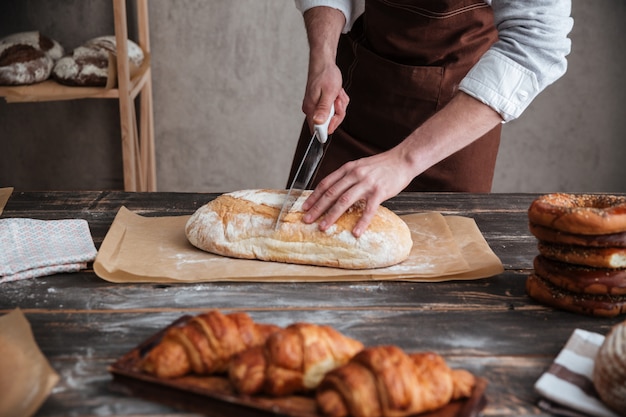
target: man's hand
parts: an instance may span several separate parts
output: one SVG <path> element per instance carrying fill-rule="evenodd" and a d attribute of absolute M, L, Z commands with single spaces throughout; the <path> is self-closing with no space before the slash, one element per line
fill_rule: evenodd
<path fill-rule="evenodd" d="M 342 75 L 336 64 L 336 53 L 340 34 L 345 24 L 345 17 L 341 11 L 328 7 L 313 7 L 304 13 L 305 26 L 309 43 L 309 65 L 306 89 L 302 105 L 302 109 L 307 117 L 308 124 L 312 132 L 313 124 L 323 124 L 327 119 L 332 105 L 335 105 L 335 114 L 329 123 L 329 133 L 332 133 L 343 120 L 349 99 L 342 87 Z"/>
<path fill-rule="evenodd" d="M 359 237 L 367 228 L 380 204 L 387 199 L 399 194 L 414 178 L 430 167 L 471 143 L 501 123 L 502 119 L 499 114 L 484 104 L 464 93 L 459 93 L 449 104 L 418 128 L 402 142 L 390 150 L 380 154 L 346 163 L 321 181 L 302 206 L 307 213 L 303 219 L 306 223 L 311 223 L 321 218 L 320 229 L 325 230 L 332 226 L 351 205 L 360 200 L 365 201 L 365 211 L 353 230 L 353 235 Z"/>
<path fill-rule="evenodd" d="M 307 223 L 311 223 L 321 217 L 320 229 L 325 230 L 332 226 L 346 210 L 359 200 L 365 201 L 365 208 L 362 216 L 355 226 L 352 232 L 355 237 L 359 237 L 366 229 L 374 216 L 380 204 L 384 201 L 400 193 L 410 182 L 414 176 L 410 160 L 405 159 L 402 148 L 396 147 L 384 153 L 346 163 L 340 168 L 323 179 L 305 202 L 302 208 L 307 212 L 303 219 Z"/>

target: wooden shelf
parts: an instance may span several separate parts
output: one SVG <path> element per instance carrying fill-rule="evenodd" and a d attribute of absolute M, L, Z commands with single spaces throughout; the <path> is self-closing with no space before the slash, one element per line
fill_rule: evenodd
<path fill-rule="evenodd" d="M 53 80 L 49 79 L 41 83 L 31 85 L 19 86 L 0 86 L 0 97 L 4 97 L 6 103 L 35 102 L 58 101 L 94 98 L 95 99 L 119 99 L 119 88 L 91 87 L 84 87 L 68 86 L 60 84 Z M 144 87 L 149 78 L 151 77 L 149 59 L 146 59 L 135 75 L 130 79 L 130 95 L 132 99 L 136 98 Z"/>
<path fill-rule="evenodd" d="M 50 80 L 38 84 L 25 86 L 0 87 L 0 97 L 4 97 L 7 103 L 73 100 L 90 98 L 95 99 L 116 99 L 119 101 L 124 184 L 125 191 L 156 191 L 156 172 L 153 117 L 148 11 L 147 0 L 135 0 L 137 9 L 138 44 L 146 55 L 141 67 L 131 77 L 128 56 L 128 30 L 126 8 L 126 0 L 112 0 L 113 5 L 115 33 L 117 49 L 117 88 L 75 87 L 65 86 Z M 136 115 L 134 101 L 138 96 L 140 100 L 140 115 Z"/>

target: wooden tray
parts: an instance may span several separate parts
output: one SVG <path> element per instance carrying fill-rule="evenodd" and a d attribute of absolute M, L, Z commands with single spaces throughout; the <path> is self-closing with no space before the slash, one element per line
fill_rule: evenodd
<path fill-rule="evenodd" d="M 206 413 L 210 410 L 211 415 L 232 415 L 245 416 L 278 415 L 289 417 L 323 417 L 318 411 L 313 396 L 295 395 L 278 398 L 262 396 L 237 395 L 226 376 L 200 376 L 190 375 L 178 378 L 164 379 L 142 372 L 139 368 L 139 361 L 153 346 L 159 342 L 169 327 L 180 325 L 189 320 L 192 316 L 184 316 L 148 339 L 110 365 L 109 370 L 114 376 L 111 388 L 117 391 L 192 412 Z M 420 417 L 477 417 L 487 403 L 484 392 L 488 382 L 480 377 L 471 397 L 461 401 L 455 401 L 436 411 L 419 414 Z"/>

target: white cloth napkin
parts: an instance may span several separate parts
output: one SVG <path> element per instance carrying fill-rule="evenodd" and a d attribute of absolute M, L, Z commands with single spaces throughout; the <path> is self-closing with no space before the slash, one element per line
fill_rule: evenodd
<path fill-rule="evenodd" d="M 603 342 L 605 337 L 599 334 L 580 329 L 576 329 L 571 336 L 548 370 L 537 381 L 534 387 L 537 392 L 549 401 L 540 401 L 539 406 L 554 414 L 566 416 L 575 416 L 577 412 L 590 416 L 603 417 L 620 417 L 601 402 L 593 386 L 592 376 L 596 354 Z"/>
<path fill-rule="evenodd" d="M 42 220 L 19 218 L 0 219 L 0 283 L 67 272 L 76 272 L 87 267 L 87 263 L 95 259 L 97 252 L 93 242 L 87 221 L 80 219 L 54 220 Z"/>

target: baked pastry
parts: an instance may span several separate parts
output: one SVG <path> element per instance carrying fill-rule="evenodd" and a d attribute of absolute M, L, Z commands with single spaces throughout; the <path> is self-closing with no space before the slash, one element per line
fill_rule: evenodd
<path fill-rule="evenodd" d="M 608 247 L 603 248 L 553 244 L 546 242 L 538 241 L 538 247 L 539 253 L 548 258 L 567 263 L 599 268 L 626 268 L 626 248 Z"/>
<path fill-rule="evenodd" d="M 84 46 L 93 48 L 106 50 L 116 57 L 117 53 L 117 48 L 116 37 L 112 35 L 106 36 L 97 37 L 87 41 Z M 141 66 L 145 58 L 142 48 L 137 44 L 131 40 L 127 40 L 127 51 L 129 62 L 137 68 Z"/>
<path fill-rule="evenodd" d="M 362 213 L 363 207 L 357 204 L 347 211 L 331 228 L 324 232 L 320 231 L 317 223 L 305 224 L 302 220 L 303 215 L 302 204 L 311 191 L 306 191 L 298 199 L 289 213 L 285 216 L 279 228 L 275 230 L 275 223 L 286 194 L 286 190 L 243 190 L 222 195 L 197 210 L 186 223 L 186 235 L 191 244 L 203 250 L 221 255 L 240 258 L 355 269 L 386 267 L 402 262 L 409 256 L 412 246 L 411 232 L 405 222 L 391 211 L 381 206 L 367 230 L 358 238 L 354 237 L 351 231 Z"/>
<path fill-rule="evenodd" d="M 432 352 L 417 353 L 409 355 L 396 346 L 378 346 L 364 349 L 348 363 L 326 374 L 316 392 L 316 401 L 318 407 L 324 415 L 334 417 L 366 417 L 389 416 L 404 417 L 438 409 L 455 400 L 470 397 L 476 383 L 475 377 L 466 370 L 451 370 L 442 357 Z"/>
<path fill-rule="evenodd" d="M 72 86 L 88 86 L 101 87 L 107 84 L 109 69 L 109 52 L 103 49 L 80 46 L 73 50 L 71 55 L 65 56 L 56 62 L 52 72 L 52 77 L 61 84 Z"/>
<path fill-rule="evenodd" d="M 110 56 L 116 56 L 117 53 L 115 36 L 104 36 L 89 40 L 84 44 L 74 49 L 71 55 L 65 56 L 56 63 L 52 71 L 53 78 L 58 82 L 65 85 L 75 86 L 104 87 L 109 83 L 109 76 L 116 77 L 116 69 L 114 65 L 111 65 Z M 144 59 L 144 54 L 141 48 L 137 44 L 130 40 L 127 41 L 129 62 L 136 67 L 140 66 Z"/>
<path fill-rule="evenodd" d="M 534 261 L 534 271 L 528 278 L 526 284 L 527 293 L 536 300 L 550 306 L 587 315 L 610 317 L 626 313 L 626 196 L 594 194 L 572 194 L 556 193 L 541 196 L 533 201 L 528 211 L 530 232 L 538 239 L 538 250 L 540 254 Z"/>
<path fill-rule="evenodd" d="M 626 295 L 594 294 L 573 292 L 553 284 L 535 273 L 531 273 L 526 280 L 526 291 L 530 297 L 543 304 L 560 309 L 591 316 L 606 317 L 614 317 L 626 313 Z"/>
<path fill-rule="evenodd" d="M 547 281 L 556 286 L 575 293 L 601 295 L 616 295 L 614 296 L 626 295 L 626 269 L 596 268 L 582 266 L 565 263 L 548 259 L 543 256 L 539 255 L 535 257 L 533 265 L 535 273 Z"/>
<path fill-rule="evenodd" d="M 528 210 L 528 216 L 531 223 L 574 234 L 587 234 L 596 235 L 626 232 L 626 196 L 621 196 L 598 194 L 575 194 L 555 193 L 541 196 L 533 201 Z"/>
<path fill-rule="evenodd" d="M 29 45 L 45 53 L 55 61 L 61 58 L 64 54 L 64 48 L 59 42 L 49 37 L 42 34 L 38 31 L 32 31 L 28 32 L 22 32 L 9 35 L 0 39 L 0 44 L 12 44 Z"/>
<path fill-rule="evenodd" d="M 49 78 L 54 62 L 63 55 L 64 50 L 60 43 L 36 31 L 13 34 L 0 39 L 0 85 L 28 85 L 44 81 Z"/>
<path fill-rule="evenodd" d="M 274 396 L 282 396 L 314 390 L 327 372 L 347 362 L 364 347 L 362 343 L 346 336 L 331 327 L 306 323 L 295 323 L 283 329 L 271 334 L 263 345 L 243 351 L 235 356 L 230 363 L 229 378 L 237 392 L 250 395 L 262 393 Z"/>
<path fill-rule="evenodd" d="M 226 372 L 233 355 L 250 347 L 262 344 L 270 334 L 278 330 L 278 326 L 256 323 L 245 313 L 236 313 L 225 315 L 217 310 L 213 310 L 194 317 L 182 325 L 169 328 L 159 343 L 144 356 L 140 363 L 140 367 L 143 371 L 154 375 L 160 378 L 171 378 L 178 377 L 191 373 L 205 375 Z"/>
<path fill-rule="evenodd" d="M 614 326 L 605 338 L 596 356 L 592 377 L 595 389 L 603 402 L 614 411 L 620 415 L 626 417 L 626 320 Z"/>
<path fill-rule="evenodd" d="M 569 233 L 554 229 L 530 223 L 529 230 L 538 240 L 551 243 L 563 245 L 572 245 L 588 247 L 626 247 L 626 232 L 608 234 L 586 235 Z"/>

